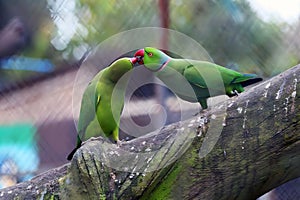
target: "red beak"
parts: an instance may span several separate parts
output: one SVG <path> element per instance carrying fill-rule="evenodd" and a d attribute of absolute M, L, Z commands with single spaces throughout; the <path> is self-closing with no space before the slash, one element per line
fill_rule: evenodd
<path fill-rule="evenodd" d="M 135 56 L 138 60 L 138 63 L 141 64 L 143 64 L 144 50 L 145 49 L 141 49 L 137 51 L 134 55 L 134 58 Z"/>
<path fill-rule="evenodd" d="M 139 59 L 135 57 L 131 57 L 133 58 L 130 58 L 130 62 L 134 65 L 138 60 Z"/>

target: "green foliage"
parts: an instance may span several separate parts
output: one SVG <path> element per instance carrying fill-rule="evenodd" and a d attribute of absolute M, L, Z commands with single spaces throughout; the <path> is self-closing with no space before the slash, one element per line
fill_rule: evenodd
<path fill-rule="evenodd" d="M 170 28 L 177 30 L 186 34 L 201 43 L 211 56 L 216 63 L 226 66 L 233 64 L 237 65 L 240 71 L 268 76 L 278 73 L 288 67 L 296 64 L 298 60 L 295 55 L 281 51 L 285 49 L 284 42 L 285 33 L 283 30 L 285 24 L 278 22 L 265 22 L 254 12 L 247 0 L 218 0 L 214 1 L 206 0 L 170 0 Z M 116 33 L 138 27 L 153 26 L 160 26 L 159 5 L 157 0 L 145 1 L 133 0 L 129 2 L 124 0 L 116 1 L 100 0 L 102 1 L 86 0 L 78 0 L 75 11 L 80 23 L 77 33 L 72 39 L 68 48 L 73 49 L 84 42 L 92 48 L 100 42 Z M 80 36 L 81 29 L 85 29 L 88 33 L 85 37 Z"/>
<path fill-rule="evenodd" d="M 159 18 L 157 14 L 157 2 L 152 0 L 148 1 L 130 0 L 132 1 L 120 0 L 116 1 L 116 0 L 109 1 L 105 0 L 96 1 L 88 0 L 79 0 L 76 10 L 77 16 L 80 20 L 81 25 L 88 30 L 88 34 L 86 38 L 84 38 L 88 44 L 94 46 L 105 39 L 111 36 L 120 32 L 135 28 L 141 27 L 152 26 L 159 26 Z M 74 38 L 74 41 L 80 41 L 80 38 Z"/>
<path fill-rule="evenodd" d="M 280 25 L 272 22 L 266 22 L 259 18 L 250 6 L 248 2 L 244 0 L 232 1 L 211 1 L 207 0 L 195 1 L 197 0 L 187 1 L 184 0 L 180 1 L 172 1 L 171 16 L 172 28 L 176 29 L 189 35 L 201 43 L 207 50 L 216 63 L 227 66 L 230 63 L 237 63 L 240 67 L 239 71 L 262 74 L 266 76 L 272 75 L 273 69 L 280 66 L 270 66 L 270 62 L 274 63 L 274 54 L 278 49 L 282 48 L 284 35 Z M 290 63 L 286 61 L 283 66 L 297 64 L 292 62 Z M 230 3 L 231 7 L 226 4 Z M 284 58 L 284 55 L 279 56 Z"/>
<path fill-rule="evenodd" d="M 170 28 L 184 33 L 196 40 L 204 47 L 216 63 L 225 66 L 235 66 L 235 70 L 267 76 L 272 76 L 298 63 L 300 59 L 299 49 L 299 42 L 291 42 L 299 37 L 295 27 L 293 30 L 291 25 L 280 21 L 268 22 L 261 19 L 251 7 L 247 0 L 170 0 Z M 79 60 L 87 50 L 92 49 L 104 40 L 115 34 L 131 29 L 142 27 L 159 27 L 161 23 L 158 0 L 141 1 L 137 0 L 74 0 L 66 1 L 42 0 L 37 9 L 31 8 L 30 4 L 23 6 L 25 11 L 21 13 L 27 19 L 26 24 L 30 24 L 31 43 L 22 53 L 24 56 L 50 59 L 55 65 L 64 59 L 70 61 Z M 46 4 L 45 9 L 39 9 Z M 28 10 L 27 14 L 23 13 Z"/>

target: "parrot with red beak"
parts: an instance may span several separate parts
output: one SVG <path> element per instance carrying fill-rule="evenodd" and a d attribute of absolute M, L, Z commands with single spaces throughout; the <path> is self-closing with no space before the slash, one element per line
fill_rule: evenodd
<path fill-rule="evenodd" d="M 137 51 L 134 56 L 138 59 L 138 64 L 144 64 L 145 67 L 156 74 L 167 85 L 178 85 L 175 87 L 180 87 L 183 85 L 177 80 L 184 80 L 182 79 L 171 80 L 173 76 L 171 72 L 173 70 L 180 74 L 190 86 L 194 93 L 194 98 L 189 95 L 185 95 L 184 92 L 175 93 L 182 99 L 190 102 L 199 102 L 202 108 L 203 109 L 207 109 L 207 100 L 209 97 L 221 95 L 225 94 L 230 97 L 237 95 L 244 91 L 244 87 L 245 87 L 263 80 L 255 74 L 244 74 L 210 62 L 186 59 L 177 59 L 169 56 L 160 50 L 152 47 L 147 47 Z"/>
<path fill-rule="evenodd" d="M 67 157 L 68 160 L 71 160 L 76 151 L 81 147 L 83 141 L 95 136 L 102 135 L 113 138 L 112 139 L 116 142 L 118 146 L 122 144 L 119 139 L 119 131 L 120 117 L 123 108 L 125 91 L 121 91 L 120 98 L 115 100 L 112 102 L 112 95 L 116 85 L 123 75 L 131 70 L 138 59 L 134 57 L 132 58 L 121 58 L 112 63 L 111 65 L 106 68 L 102 70 L 91 80 L 89 84 L 85 90 L 82 98 L 79 118 L 77 130 L 78 131 L 76 147 L 72 151 Z M 111 107 L 114 102 L 114 108 Z"/>

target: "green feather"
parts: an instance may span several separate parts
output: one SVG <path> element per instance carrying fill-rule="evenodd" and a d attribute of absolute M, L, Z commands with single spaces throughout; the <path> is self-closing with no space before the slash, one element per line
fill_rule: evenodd
<path fill-rule="evenodd" d="M 115 102 L 114 100 L 115 106 L 112 111 L 112 94 L 115 87 L 117 83 L 124 74 L 132 69 L 133 65 L 129 58 L 121 58 L 116 61 L 109 66 L 98 73 L 91 81 L 85 90 L 82 98 L 79 118 L 77 130 L 78 132 L 77 143 L 75 149 L 68 155 L 67 159 L 71 160 L 73 156 L 76 151 L 81 145 L 83 141 L 96 136 L 103 135 L 101 136 L 111 137 L 115 142 L 119 142 L 119 129 L 120 117 L 124 103 L 124 97 L 125 89 L 121 94 Z"/>
<path fill-rule="evenodd" d="M 158 49 L 151 47 L 146 47 L 144 50 L 144 55 L 143 60 L 145 67 L 152 71 L 155 71 L 158 77 L 168 86 L 178 85 L 174 90 L 177 95 L 184 100 L 192 102 L 198 101 L 201 105 L 203 109 L 207 109 L 207 98 L 214 96 L 225 94 L 231 97 L 232 96 L 236 95 L 236 92 L 243 92 L 244 88 L 243 87 L 257 82 L 263 80 L 254 74 L 243 74 L 238 72 L 210 62 L 184 59 L 175 59 L 170 57 Z M 194 93 L 194 97 L 187 91 L 181 91 L 183 81 L 180 82 L 180 78 L 173 72 L 174 70 L 182 76 L 190 85 Z M 189 90 L 188 86 L 183 88 Z"/>

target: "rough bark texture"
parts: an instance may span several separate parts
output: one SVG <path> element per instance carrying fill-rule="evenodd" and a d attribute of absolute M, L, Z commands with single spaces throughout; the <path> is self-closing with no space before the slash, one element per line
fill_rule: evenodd
<path fill-rule="evenodd" d="M 136 139 L 126 143 L 120 148 L 104 145 L 105 141 L 99 139 L 87 142 L 76 154 L 71 163 L 40 175 L 32 180 L 0 191 L 0 199 L 67 199 L 255 199 L 272 189 L 292 179 L 300 177 L 300 94 L 300 65 L 291 69 L 250 89 L 236 98 L 232 98 L 189 120 L 172 124 L 161 130 L 159 134 Z M 135 157 L 125 156 L 121 153 L 125 151 L 132 153 Z M 206 150 L 213 147 L 207 155 L 201 158 Z M 112 166 L 118 166 L 117 170 L 107 166 L 108 162 Z M 133 153 L 144 153 L 146 154 L 140 157 Z M 220 135 L 213 133 L 220 132 Z"/>

